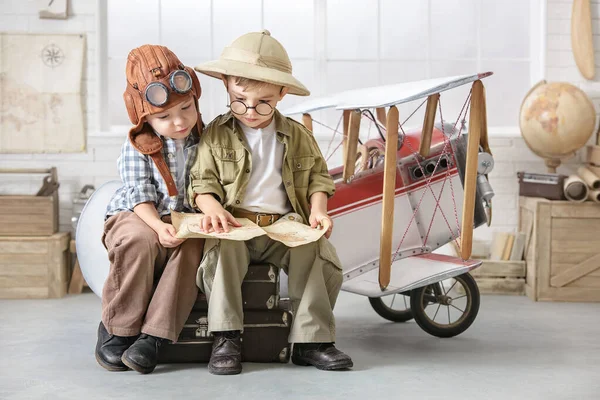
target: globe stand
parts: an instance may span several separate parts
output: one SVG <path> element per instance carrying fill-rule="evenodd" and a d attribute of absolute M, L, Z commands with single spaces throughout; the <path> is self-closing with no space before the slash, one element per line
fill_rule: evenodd
<path fill-rule="evenodd" d="M 561 160 L 559 159 L 546 159 L 544 160 L 548 171 L 548 173 L 556 173 L 557 168 L 560 166 L 561 162 Z"/>

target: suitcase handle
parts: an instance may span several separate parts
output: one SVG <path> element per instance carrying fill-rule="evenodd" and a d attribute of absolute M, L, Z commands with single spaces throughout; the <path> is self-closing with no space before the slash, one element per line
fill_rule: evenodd
<path fill-rule="evenodd" d="M 15 174 L 50 174 L 43 178 L 42 186 L 41 187 L 36 194 L 36 196 L 47 196 L 51 195 L 58 190 L 59 185 L 57 176 L 57 172 L 56 167 L 52 167 L 48 169 L 37 169 L 17 168 L 13 169 L 9 168 L 1 168 L 0 173 Z"/>

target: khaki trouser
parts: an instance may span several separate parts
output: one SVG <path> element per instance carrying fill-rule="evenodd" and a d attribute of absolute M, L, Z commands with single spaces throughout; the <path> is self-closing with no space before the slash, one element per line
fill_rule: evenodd
<path fill-rule="evenodd" d="M 210 331 L 243 330 L 243 317 L 241 285 L 250 263 L 269 263 L 281 268 L 288 274 L 288 290 L 294 315 L 294 320 L 289 337 L 290 343 L 315 342 L 335 342 L 335 323 L 333 310 L 342 282 L 342 273 L 339 260 L 332 245 L 324 238 L 310 244 L 291 248 L 264 235 L 247 241 L 215 240 L 207 240 L 207 251 L 198 272 L 197 282 L 209 301 L 208 318 Z"/>
<path fill-rule="evenodd" d="M 103 241 L 108 251 L 110 266 L 109 274 L 105 283 L 102 296 L 102 320 L 108 332 L 120 336 L 133 336 L 142 333 L 167 339 L 175 342 L 190 312 L 199 292 L 195 282 L 196 271 L 202 257 L 204 239 L 188 239 L 176 248 L 167 249 L 160 244 L 157 234 L 133 212 L 122 212 L 109 218 L 105 223 Z"/>

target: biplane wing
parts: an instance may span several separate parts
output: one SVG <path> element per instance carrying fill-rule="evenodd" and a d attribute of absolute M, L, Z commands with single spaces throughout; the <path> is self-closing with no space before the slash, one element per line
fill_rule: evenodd
<path fill-rule="evenodd" d="M 329 108 L 346 109 L 376 108 L 400 104 L 427 97 L 430 95 L 452 89 L 492 75 L 492 71 L 483 73 L 429 79 L 404 83 L 349 90 L 326 96 L 312 98 L 283 110 L 283 115 L 293 115 L 302 114 Z"/>
<path fill-rule="evenodd" d="M 460 275 L 469 271 L 481 265 L 481 260 L 464 260 L 460 258 L 439 254 L 423 254 L 401 259 L 394 262 L 390 278 L 390 282 L 385 291 L 381 291 L 379 281 L 379 272 L 375 265 L 370 271 L 353 277 L 352 272 L 345 272 L 345 279 L 341 289 L 346 291 L 371 297 L 379 297 L 397 293 L 401 293 Z"/>

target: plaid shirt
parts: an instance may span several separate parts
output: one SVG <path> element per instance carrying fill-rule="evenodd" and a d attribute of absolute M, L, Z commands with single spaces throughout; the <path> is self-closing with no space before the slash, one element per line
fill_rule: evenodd
<path fill-rule="evenodd" d="M 133 147 L 128 138 L 122 147 L 121 154 L 118 160 L 118 169 L 123 185 L 114 194 L 106 210 L 106 218 L 123 211 L 132 211 L 136 205 L 146 202 L 153 202 L 160 216 L 169 215 L 171 208 L 178 211 L 194 212 L 193 208 L 189 206 L 185 190 L 189 184 L 189 171 L 196 157 L 197 145 L 199 140 L 197 135 L 191 134 L 187 138 L 183 149 L 186 154 L 185 177 L 185 186 L 178 194 L 176 198 L 171 199 L 168 195 L 168 189 L 159 171 L 150 156 L 141 154 Z M 162 154 L 175 180 L 176 172 L 176 143 L 173 139 L 161 137 L 163 144 Z"/>

